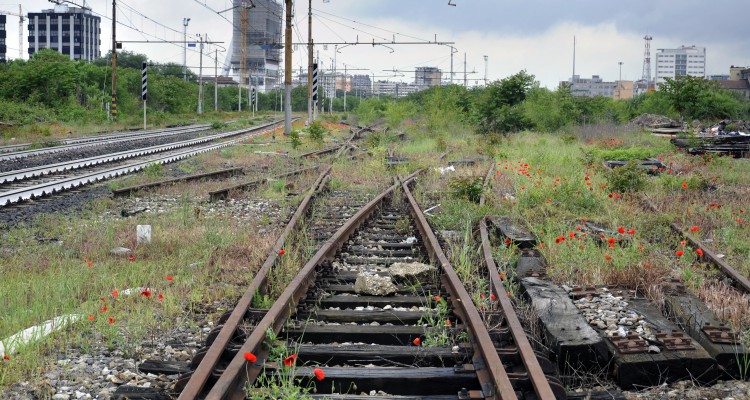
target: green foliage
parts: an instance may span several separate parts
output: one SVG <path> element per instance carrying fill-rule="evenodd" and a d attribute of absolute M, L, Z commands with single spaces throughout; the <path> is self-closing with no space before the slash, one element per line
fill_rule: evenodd
<path fill-rule="evenodd" d="M 211 128 L 216 130 L 223 129 L 226 125 L 224 122 L 220 121 L 215 121 L 211 122 Z"/>
<path fill-rule="evenodd" d="M 551 91 L 545 88 L 533 87 L 529 93 L 523 105 L 524 114 L 527 119 L 533 122 L 535 128 L 540 131 L 545 132 L 554 132 L 577 121 L 580 110 L 577 108 L 575 100 L 567 88 L 560 88 L 555 91 Z"/>
<path fill-rule="evenodd" d="M 505 134 L 530 128 L 532 124 L 524 114 L 522 104 L 534 84 L 534 76 L 522 71 L 512 76 L 492 83 L 487 88 L 480 91 L 474 98 L 472 105 L 472 119 L 476 124 L 478 133 L 485 134 L 496 132 Z"/>
<path fill-rule="evenodd" d="M 741 107 L 740 101 L 728 92 L 720 89 L 717 82 L 709 81 L 701 77 L 684 76 L 673 79 L 665 77 L 665 83 L 661 84 L 659 88 L 675 110 L 686 118 L 703 120 L 714 119 L 737 118 Z"/>
<path fill-rule="evenodd" d="M 298 148 L 302 145 L 302 142 L 299 135 L 299 132 L 295 130 L 292 130 L 289 135 L 292 147 L 292 148 L 296 150 Z"/>
<path fill-rule="evenodd" d="M 608 183 L 608 187 L 617 192 L 632 192 L 641 190 L 645 184 L 647 176 L 645 171 L 638 168 L 638 163 L 634 160 L 628 162 L 625 166 L 617 167 L 607 172 L 604 176 Z"/>
<path fill-rule="evenodd" d="M 308 134 L 311 140 L 319 146 L 322 146 L 324 138 L 324 133 L 327 131 L 323 124 L 319 121 L 314 121 L 308 128 Z"/>
<path fill-rule="evenodd" d="M 358 107 L 353 111 L 356 117 L 358 122 L 363 125 L 370 125 L 378 119 L 382 117 L 385 111 L 386 105 L 385 100 L 380 100 L 376 98 L 372 98 L 361 101 Z"/>
<path fill-rule="evenodd" d="M 163 173 L 163 168 L 162 164 L 158 163 L 149 163 L 151 164 L 147 164 L 144 168 L 144 171 L 147 177 L 153 179 L 161 177 Z"/>
<path fill-rule="evenodd" d="M 384 115 L 388 128 L 396 128 L 406 119 L 415 115 L 416 113 L 416 107 L 413 102 L 402 100 L 387 102 Z"/>
<path fill-rule="evenodd" d="M 458 198 L 461 198 L 473 202 L 478 203 L 483 192 L 483 181 L 482 177 L 463 177 L 461 178 L 453 178 L 450 180 L 448 185 L 452 191 L 452 195 Z"/>
<path fill-rule="evenodd" d="M 612 149 L 592 148 L 590 151 L 591 157 L 594 161 L 615 160 L 629 161 L 632 160 L 642 160 L 647 158 L 656 157 L 660 152 L 660 150 L 655 148 L 639 147 L 633 147 L 631 148 L 620 148 Z"/>

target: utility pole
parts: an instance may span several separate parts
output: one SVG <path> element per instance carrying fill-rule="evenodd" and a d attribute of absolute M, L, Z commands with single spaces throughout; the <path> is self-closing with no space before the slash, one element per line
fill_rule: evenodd
<path fill-rule="evenodd" d="M 484 55 L 485 67 L 484 82 L 484 86 L 487 87 L 488 83 L 488 56 L 486 55 Z"/>
<path fill-rule="evenodd" d="M 573 86 L 576 82 L 575 81 L 575 75 L 576 55 L 576 38 L 574 35 L 573 48 L 573 74 L 571 79 L 571 83 Z"/>
<path fill-rule="evenodd" d="M 456 51 L 455 47 L 451 46 L 449 46 L 451 49 L 451 62 L 450 79 L 450 83 L 452 86 L 453 82 L 454 68 L 454 58 L 453 56 Z"/>
<path fill-rule="evenodd" d="M 242 85 L 241 79 L 238 79 L 238 112 L 241 112 L 242 108 L 241 109 L 242 95 Z"/>
<path fill-rule="evenodd" d="M 292 129 L 291 118 L 291 102 L 292 68 L 292 16 L 293 0 L 286 0 L 286 16 L 285 39 L 285 80 L 284 82 L 286 95 L 284 100 L 285 104 L 285 134 L 290 134 Z"/>
<path fill-rule="evenodd" d="M 241 40 L 242 46 L 241 51 L 241 55 L 240 86 L 240 103 L 241 101 L 241 97 L 242 85 L 246 84 L 245 80 L 247 76 L 247 34 L 249 21 L 248 20 L 248 9 L 249 7 L 244 0 L 241 4 L 241 8 L 240 12 L 241 18 Z M 250 89 L 248 86 L 248 91 Z"/>
<path fill-rule="evenodd" d="M 312 10 L 311 6 L 312 0 L 309 0 L 308 19 L 308 124 L 311 124 L 313 120 L 313 86 L 312 82 L 313 64 L 313 50 L 312 27 Z"/>
<path fill-rule="evenodd" d="M 344 101 L 343 106 L 344 104 L 344 112 L 347 112 L 347 66 L 348 65 L 344 64 L 345 70 L 343 80 Z"/>
<path fill-rule="evenodd" d="M 624 64 L 621 60 L 619 63 L 618 61 L 619 69 L 619 79 L 617 85 L 617 99 L 622 99 L 621 95 L 622 85 L 622 65 Z"/>
<path fill-rule="evenodd" d="M 187 55 L 186 57 L 187 51 L 187 28 L 188 24 L 191 19 L 192 18 L 183 18 L 184 33 L 183 42 L 184 42 L 183 63 L 184 81 L 187 81 L 187 60 L 186 62 Z"/>
<path fill-rule="evenodd" d="M 215 49 L 215 67 L 214 96 L 214 100 L 215 112 L 218 112 L 218 49 Z"/>
<path fill-rule="evenodd" d="M 113 121 L 116 121 L 118 116 L 117 109 L 116 73 L 117 48 L 116 35 L 116 0 L 112 0 L 112 81 L 111 94 L 112 100 L 111 109 L 111 113 Z"/>
<path fill-rule="evenodd" d="M 203 89 L 202 72 L 203 62 L 202 64 L 203 53 L 203 49 L 204 43 L 203 45 L 204 38 L 201 36 L 199 36 L 200 44 L 199 49 L 200 53 L 199 76 L 199 84 L 198 107 L 198 115 L 203 114 Z"/>
<path fill-rule="evenodd" d="M 466 55 L 466 51 L 464 54 L 464 86 L 467 87 L 468 87 L 467 80 L 467 68 Z"/>

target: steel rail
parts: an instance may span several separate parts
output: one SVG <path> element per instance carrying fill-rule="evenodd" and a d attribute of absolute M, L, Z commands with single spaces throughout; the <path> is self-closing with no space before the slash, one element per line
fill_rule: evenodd
<path fill-rule="evenodd" d="M 308 211 L 312 203 L 313 196 L 323 187 L 332 169 L 329 165 L 316 180 L 286 226 L 281 236 L 277 239 L 268 256 L 223 326 L 216 338 L 209 348 L 180 394 L 179 399 L 197 399 L 217 365 L 223 353 L 226 349 L 252 303 L 253 297 L 259 289 L 267 287 L 268 275 L 287 239 L 293 230 L 297 229 L 298 223 Z"/>
<path fill-rule="evenodd" d="M 356 213 L 325 242 L 316 253 L 302 268 L 262 319 L 257 324 L 240 349 L 206 396 L 206 400 L 229 399 L 237 400 L 246 398 L 242 390 L 246 382 L 253 382 L 261 371 L 263 365 L 258 362 L 248 365 L 243 356 L 245 352 L 258 353 L 267 331 L 271 328 L 277 335 L 299 302 L 305 295 L 309 287 L 313 283 L 315 270 L 324 261 L 333 259 L 336 253 L 361 224 L 365 222 L 369 216 L 376 211 L 377 207 L 397 189 L 398 185 L 394 184 L 365 205 Z M 188 393 L 184 391 L 177 400 L 196 399 L 201 389 L 203 384 L 197 385 Z M 203 370 L 202 374 L 210 374 L 210 370 Z"/>
<path fill-rule="evenodd" d="M 144 168 L 148 165 L 156 163 L 165 164 L 186 158 L 195 155 L 226 147 L 246 139 L 242 137 L 219 143 L 205 146 L 166 155 L 148 160 L 135 162 L 122 166 L 107 169 L 77 176 L 60 179 L 50 182 L 4 192 L 0 193 L 0 207 L 13 203 L 38 197 L 81 186 L 90 183 L 138 171 Z"/>
<path fill-rule="evenodd" d="M 138 191 L 152 188 L 174 183 L 203 179 L 219 177 L 230 176 L 242 173 L 242 168 L 236 167 L 238 168 L 233 168 L 223 169 L 211 172 L 202 173 L 154 182 L 112 190 L 113 195 L 116 197 L 127 196 Z"/>
<path fill-rule="evenodd" d="M 491 284 L 491 288 L 497 299 L 520 355 L 537 397 L 541 399 L 552 399 L 556 397 L 539 363 L 533 348 L 528 340 L 522 325 L 507 294 L 508 289 L 500 278 L 499 272 L 492 253 L 492 246 L 489 239 L 489 234 L 485 215 L 479 220 L 479 226 L 483 256 Z M 492 175 L 496 169 L 494 160 L 485 177 L 483 187 L 487 189 Z M 480 205 L 485 205 L 485 193 L 480 196 Z"/>
<path fill-rule="evenodd" d="M 266 178 L 261 178 L 250 182 L 246 182 L 209 192 L 209 202 L 212 202 L 225 199 L 229 194 L 230 191 L 235 190 L 245 190 L 265 183 L 270 179 L 281 179 L 301 174 L 310 171 L 318 169 L 318 165 L 313 167 L 303 168 Z"/>
<path fill-rule="evenodd" d="M 279 122 L 273 122 L 271 123 L 252 128 L 228 132 L 185 141 L 176 142 L 167 144 L 120 152 L 99 156 L 65 162 L 49 165 L 18 170 L 0 174 L 0 183 L 14 182 L 39 176 L 101 164 L 118 160 L 122 160 L 135 157 L 196 145 L 224 138 L 240 135 L 259 130 L 272 126 Z"/>
<path fill-rule="evenodd" d="M 706 259 L 716 266 L 726 275 L 737 283 L 745 292 L 750 293 L 750 280 L 740 273 L 717 255 L 716 253 L 707 247 L 694 236 L 685 230 L 676 222 L 672 222 L 670 225 L 671 230 L 687 239 L 693 247 L 700 249 L 703 253 L 702 258 Z M 659 210 L 649 197 L 644 194 L 642 196 L 643 203 L 655 213 L 659 213 Z"/>
<path fill-rule="evenodd" d="M 428 223 L 413 195 L 408 187 L 408 182 L 404 181 L 401 186 L 411 206 L 410 211 L 422 236 L 430 259 L 441 266 L 447 286 L 454 296 L 454 305 L 456 310 L 462 313 L 463 320 L 474 339 L 473 345 L 475 349 L 475 354 L 479 355 L 484 363 L 484 368 L 477 371 L 477 375 L 482 379 L 481 373 L 485 371 L 489 373 L 489 382 L 493 387 L 487 388 L 483 384 L 484 395 L 491 398 L 508 399 L 517 399 L 515 391 L 499 357 L 483 320 L 466 289 L 441 248 L 437 238 Z M 555 397 L 540 397 L 544 399 L 551 399 Z M 487 389 L 491 389 L 491 393 L 486 393 Z"/>
<path fill-rule="evenodd" d="M 127 134 L 120 134 L 116 136 L 94 136 L 60 141 L 61 145 L 54 146 L 40 149 L 16 151 L 4 154 L 0 154 L 0 161 L 19 159 L 38 155 L 59 153 L 59 152 L 78 149 L 106 144 L 111 144 L 153 138 L 164 137 L 174 135 L 204 131 L 211 127 L 208 125 L 198 125 L 200 126 L 174 128 Z M 32 146 L 29 143 L 26 147 Z"/>

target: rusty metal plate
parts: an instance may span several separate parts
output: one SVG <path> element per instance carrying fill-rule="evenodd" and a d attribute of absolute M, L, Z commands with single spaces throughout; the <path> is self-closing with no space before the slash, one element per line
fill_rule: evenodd
<path fill-rule="evenodd" d="M 684 336 L 683 332 L 660 332 L 656 334 L 657 341 L 664 346 L 667 350 L 692 350 L 696 348 L 692 344 L 692 339 L 688 337 Z"/>
<path fill-rule="evenodd" d="M 728 327 L 724 326 L 714 326 L 707 323 L 702 329 L 712 343 L 721 344 L 736 344 L 739 340 L 738 335 L 734 332 Z"/>
<path fill-rule="evenodd" d="M 648 348 L 649 346 L 647 342 L 639 336 L 631 333 L 626 337 L 621 337 L 617 336 L 608 338 L 615 346 L 620 354 L 625 354 L 644 353 L 648 352 Z"/>

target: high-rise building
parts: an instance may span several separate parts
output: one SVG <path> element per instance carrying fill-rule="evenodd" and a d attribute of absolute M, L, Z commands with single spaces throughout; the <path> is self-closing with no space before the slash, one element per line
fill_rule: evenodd
<path fill-rule="evenodd" d="M 241 76 L 242 72 L 243 42 L 246 46 L 245 50 L 246 69 L 242 86 L 252 85 L 258 87 L 260 91 L 264 92 L 271 89 L 277 84 L 282 45 L 282 18 L 283 14 L 282 5 L 274 0 L 233 0 L 234 9 L 233 16 L 233 36 L 224 69 L 239 82 L 243 80 Z M 255 7 L 249 8 L 251 4 Z"/>
<path fill-rule="evenodd" d="M 666 78 L 676 78 L 682 76 L 706 77 L 706 51 L 705 47 L 689 46 L 681 46 L 680 48 L 674 49 L 658 49 L 656 56 L 656 84 L 664 83 Z"/>
<path fill-rule="evenodd" d="M 370 76 L 365 74 L 356 74 L 351 77 L 351 90 L 357 92 L 361 96 L 367 96 L 371 93 L 372 89 Z"/>
<path fill-rule="evenodd" d="M 6 45 L 6 15 L 0 15 L 0 62 L 5 63 L 6 61 L 7 46 Z"/>
<path fill-rule="evenodd" d="M 415 71 L 415 85 L 427 88 L 435 86 L 441 86 L 442 72 L 439 68 L 433 67 L 417 67 Z"/>
<path fill-rule="evenodd" d="M 45 48 L 53 49 L 65 55 L 69 55 L 72 60 L 81 60 L 92 61 L 101 56 L 100 23 L 100 17 L 93 15 L 89 9 L 78 8 L 60 4 L 51 9 L 36 13 L 28 13 L 29 24 L 28 51 L 29 56 Z"/>

